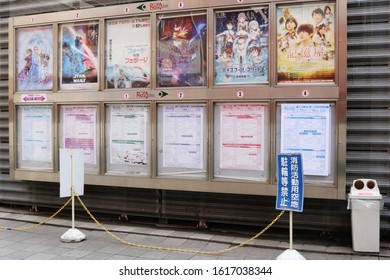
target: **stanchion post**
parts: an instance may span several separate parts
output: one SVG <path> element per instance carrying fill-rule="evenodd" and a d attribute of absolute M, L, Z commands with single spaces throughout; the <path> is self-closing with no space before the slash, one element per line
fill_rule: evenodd
<path fill-rule="evenodd" d="M 290 250 L 293 250 L 293 211 L 289 211 L 289 219 L 290 235 Z"/>
<path fill-rule="evenodd" d="M 75 228 L 75 201 L 74 203 L 76 190 L 75 189 L 75 171 L 74 167 L 75 163 L 74 161 L 75 159 L 75 155 L 72 150 L 69 154 L 70 162 L 70 170 L 70 174 L 68 173 L 70 176 L 70 187 L 72 203 L 72 210 L 71 208 L 72 216 L 72 222 L 71 220 L 72 225 L 71 229 L 70 229 L 61 236 L 61 241 L 69 243 L 70 242 L 78 242 L 82 241 L 86 239 L 86 235 L 84 234 L 79 230 Z M 61 172 L 67 172 L 65 171 L 69 169 L 63 165 L 69 164 L 66 160 L 65 160 L 61 162 L 63 163 Z M 65 152 L 63 153 L 64 157 L 65 157 L 69 156 Z M 83 171 L 82 174 L 78 174 L 78 176 L 84 176 Z"/>

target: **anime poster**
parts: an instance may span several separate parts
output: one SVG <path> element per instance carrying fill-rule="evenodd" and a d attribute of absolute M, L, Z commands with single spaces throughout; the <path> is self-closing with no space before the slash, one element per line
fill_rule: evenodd
<path fill-rule="evenodd" d="M 335 22 L 334 18 L 335 10 L 335 3 L 331 2 L 324 2 L 309 5 L 289 6 L 277 7 L 277 49 L 278 63 L 277 78 L 279 83 L 304 83 L 335 82 Z"/>
<path fill-rule="evenodd" d="M 53 86 L 53 32 L 52 27 L 36 27 L 34 28 L 18 29 L 16 33 L 17 46 L 16 51 L 16 91 L 27 91 L 52 90 Z"/>
<path fill-rule="evenodd" d="M 60 85 L 61 89 L 90 89 L 97 88 L 99 63 L 98 62 L 98 29 L 99 27 L 97 23 L 92 23 L 88 24 L 81 24 L 63 25 L 61 29 L 61 62 Z"/>
<path fill-rule="evenodd" d="M 227 11 L 216 12 L 216 16 L 215 43 L 215 85 L 237 84 L 258 83 L 268 82 L 268 8 L 259 7 L 245 10 Z"/>
<path fill-rule="evenodd" d="M 183 16 L 172 18 L 160 18 L 158 24 L 158 41 L 157 52 L 158 70 L 157 81 L 159 87 L 205 86 L 207 84 L 206 71 L 206 65 L 207 45 L 206 41 L 207 35 L 206 14 L 200 14 L 191 16 Z"/>
<path fill-rule="evenodd" d="M 151 52 L 150 21 L 150 17 L 137 17 L 135 18 L 110 20 L 106 22 L 106 64 L 105 68 L 106 84 L 106 88 L 141 88 L 150 87 Z"/>

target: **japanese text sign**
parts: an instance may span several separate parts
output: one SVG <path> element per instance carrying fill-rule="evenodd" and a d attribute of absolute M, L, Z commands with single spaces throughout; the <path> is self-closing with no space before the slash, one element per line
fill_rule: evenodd
<path fill-rule="evenodd" d="M 303 212 L 304 187 L 303 176 L 302 162 L 302 158 L 301 154 L 278 154 L 278 177 L 277 192 L 276 209 L 294 211 L 299 212 Z"/>

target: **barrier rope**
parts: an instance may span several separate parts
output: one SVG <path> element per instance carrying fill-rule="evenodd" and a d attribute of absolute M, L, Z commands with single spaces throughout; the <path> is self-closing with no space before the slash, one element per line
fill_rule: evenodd
<path fill-rule="evenodd" d="M 172 251 L 186 253 L 191 253 L 209 255 L 214 255 L 229 252 L 244 246 L 249 243 L 256 239 L 269 229 L 270 227 L 278 221 L 285 212 L 286 211 L 282 210 L 273 221 L 262 230 L 258 233 L 252 237 L 237 245 L 224 249 L 212 251 L 206 251 L 187 249 L 173 248 L 156 246 L 139 244 L 127 241 L 119 237 L 110 231 L 101 223 L 97 220 L 77 194 L 75 195 L 85 211 L 86 211 L 93 221 L 98 225 L 109 235 L 116 240 L 129 246 L 147 249 L 151 249 L 167 251 Z M 35 228 L 46 223 L 57 215 L 73 200 L 71 196 L 66 203 L 57 211 L 51 216 L 36 224 L 30 226 L 22 227 L 14 227 L 16 228 L 0 226 L 0 229 L 6 230 L 23 231 Z"/>
<path fill-rule="evenodd" d="M 225 249 L 212 251 L 206 251 L 186 249 L 173 248 L 156 246 L 139 244 L 127 241 L 119 237 L 111 232 L 102 224 L 96 219 L 77 194 L 75 194 L 80 203 L 84 209 L 96 224 L 100 226 L 106 233 L 118 241 L 130 246 L 147 249 L 153 249 L 167 251 L 172 251 L 186 253 L 191 253 L 209 255 L 213 255 L 225 253 L 239 248 L 244 246 L 254 240 L 260 236 L 266 231 L 274 224 L 278 221 L 285 211 L 283 209 L 274 220 L 261 231 L 249 239 L 235 246 L 230 247 Z"/>
<path fill-rule="evenodd" d="M 0 229 L 6 230 L 23 231 L 35 228 L 46 223 L 50 220 L 56 216 L 71 202 L 72 198 L 71 196 L 66 203 L 57 211 L 51 216 L 42 221 L 37 224 L 31 225 L 32 226 L 21 227 L 17 227 L 13 228 L 9 227 L 0 226 Z"/>

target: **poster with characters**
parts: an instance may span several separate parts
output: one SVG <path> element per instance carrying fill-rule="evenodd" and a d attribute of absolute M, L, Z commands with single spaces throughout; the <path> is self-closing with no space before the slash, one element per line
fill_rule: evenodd
<path fill-rule="evenodd" d="M 268 8 L 262 7 L 252 8 L 252 9 L 216 12 L 215 19 L 216 24 L 214 38 L 215 36 L 215 84 L 218 85 L 258 83 L 268 82 Z"/>
<path fill-rule="evenodd" d="M 53 90 L 53 32 L 52 27 L 36 27 L 34 28 L 17 29 L 16 34 L 17 47 L 16 50 L 16 91 L 28 91 Z"/>
<path fill-rule="evenodd" d="M 158 87 L 176 87 L 203 86 L 207 85 L 206 61 L 207 51 L 207 35 L 206 14 L 198 14 L 194 15 L 184 15 L 176 17 L 168 17 L 166 18 L 162 15 L 159 16 L 158 23 L 157 60 L 158 65 L 157 72 L 157 83 Z"/>
<path fill-rule="evenodd" d="M 115 19 L 106 21 L 106 56 L 105 74 L 106 88 L 110 89 L 133 88 L 141 88 L 150 87 L 151 56 L 150 17 L 135 17 L 124 19 Z"/>
<path fill-rule="evenodd" d="M 335 22 L 334 18 L 335 10 L 335 2 L 320 2 L 320 3 L 292 6 L 282 6 L 277 8 L 277 61 L 278 65 L 277 76 L 278 83 L 335 83 Z"/>
<path fill-rule="evenodd" d="M 60 89 L 66 90 L 77 89 L 98 89 L 98 72 L 99 68 L 98 47 L 98 31 L 99 27 L 98 23 L 88 23 L 86 24 L 71 24 L 61 26 L 61 40 L 60 55 L 61 59 L 60 64 Z"/>

